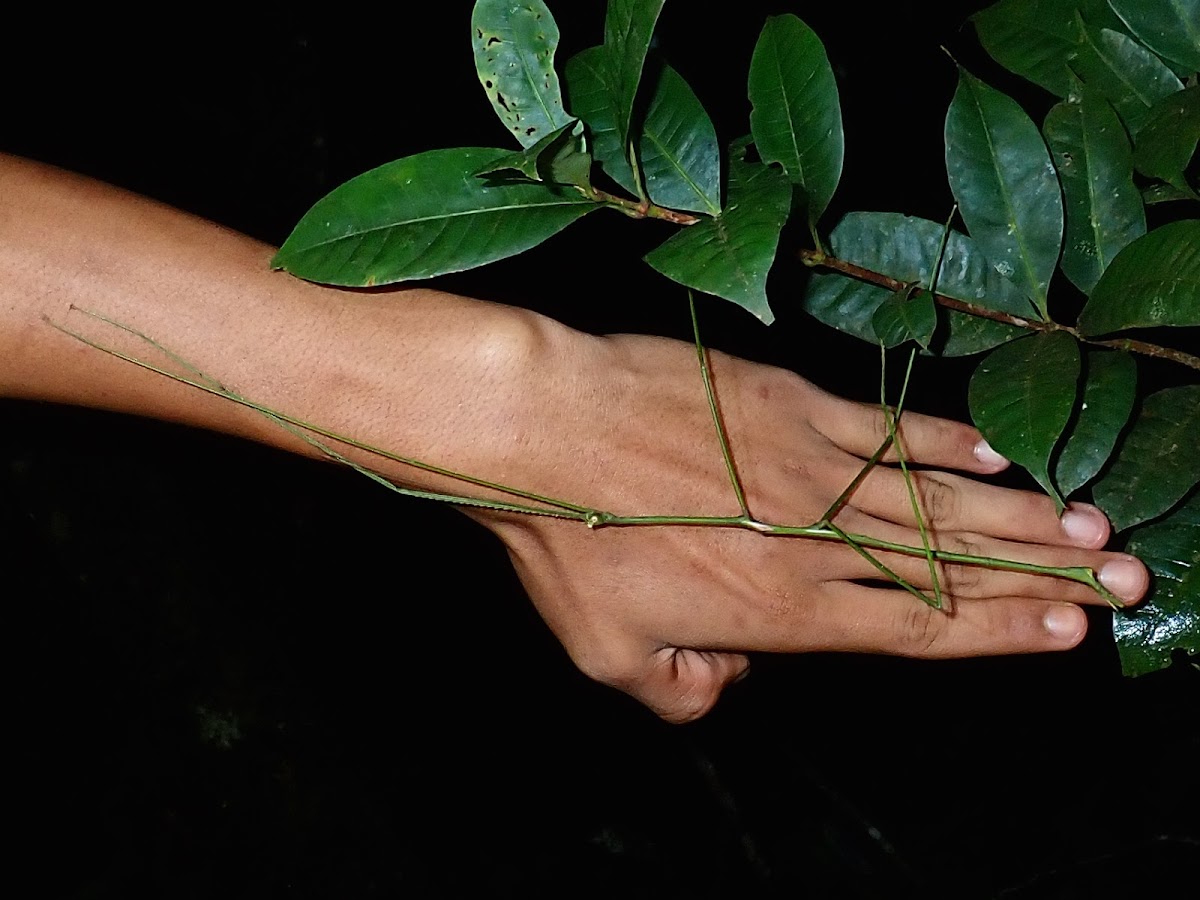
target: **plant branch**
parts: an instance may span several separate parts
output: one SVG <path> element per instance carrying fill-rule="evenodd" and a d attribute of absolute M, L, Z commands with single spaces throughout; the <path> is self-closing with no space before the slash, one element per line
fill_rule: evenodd
<path fill-rule="evenodd" d="M 588 195 L 593 199 L 632 218 L 653 218 L 684 226 L 696 224 L 701 218 L 692 214 L 661 207 L 648 201 L 642 202 L 631 200 L 593 187 Z"/>
<path fill-rule="evenodd" d="M 1081 341 L 1093 345 L 1120 349 L 1171 361 L 1200 371 L 1200 357 L 1180 350 L 1131 339 L 1099 339 L 1083 337 L 1076 329 L 1050 321 L 1041 321 L 985 308 L 935 292 L 932 299 L 940 306 L 970 315 L 1038 332 L 1066 331 Z M 816 250 L 802 248 L 797 254 L 803 264 L 812 268 L 825 268 L 894 291 L 903 288 L 905 282 Z"/>

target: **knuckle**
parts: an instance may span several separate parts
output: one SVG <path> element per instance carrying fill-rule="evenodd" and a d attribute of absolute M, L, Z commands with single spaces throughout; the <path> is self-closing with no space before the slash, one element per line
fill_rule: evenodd
<path fill-rule="evenodd" d="M 931 521 L 944 526 L 957 521 L 959 502 L 958 492 L 951 486 L 934 477 L 925 477 L 920 480 L 921 496 L 925 506 L 927 516 Z"/>
<path fill-rule="evenodd" d="M 913 602 L 907 605 L 901 615 L 899 626 L 899 633 L 903 654 L 911 656 L 928 656 L 933 654 L 941 635 L 945 617 L 930 607 Z"/>

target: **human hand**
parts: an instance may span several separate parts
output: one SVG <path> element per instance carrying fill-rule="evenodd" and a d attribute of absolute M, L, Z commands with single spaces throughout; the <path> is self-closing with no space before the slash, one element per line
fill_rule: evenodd
<path fill-rule="evenodd" d="M 506 544 L 532 600 L 579 667 L 590 676 L 636 697 L 669 722 L 686 722 L 707 713 L 727 685 L 747 672 L 747 651 L 860 651 L 932 658 L 1065 650 L 1079 643 L 1088 625 L 1080 606 L 1104 602 L 1091 588 L 1065 580 L 962 565 L 940 566 L 947 608 L 937 611 L 891 585 L 862 583 L 880 578 L 876 570 L 846 545 L 759 534 L 741 529 L 666 526 L 586 529 L 577 522 L 484 515 Z M 693 347 L 659 337 L 615 336 L 572 349 L 574 403 L 566 404 L 554 438 L 543 439 L 537 453 L 552 481 L 538 487 L 618 514 L 733 515 L 739 511 L 722 459 Z M 714 384 L 750 510 L 761 521 L 809 525 L 821 517 L 887 435 L 880 409 L 840 399 L 785 371 L 714 353 L 710 355 Z M 1105 586 L 1127 603 L 1137 602 L 1148 588 L 1148 572 L 1134 557 L 1100 550 L 1111 533 L 1104 515 L 1092 505 L 1072 504 L 1061 520 L 1045 495 L 989 485 L 955 473 L 992 474 L 1009 465 L 983 444 L 976 428 L 907 412 L 898 430 L 911 462 L 931 468 L 913 475 L 935 548 L 1055 566 L 1092 566 Z M 913 546 L 921 543 L 900 469 L 882 465 L 871 472 L 835 520 L 843 529 Z M 880 560 L 920 589 L 932 588 L 926 559 L 883 552 Z"/>

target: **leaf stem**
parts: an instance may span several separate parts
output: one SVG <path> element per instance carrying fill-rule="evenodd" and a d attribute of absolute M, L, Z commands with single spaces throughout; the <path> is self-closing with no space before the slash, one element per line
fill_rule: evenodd
<path fill-rule="evenodd" d="M 639 219 L 646 218 L 658 219 L 682 226 L 693 225 L 700 221 L 700 217 L 692 214 L 662 207 L 647 201 L 641 202 L 628 199 L 593 187 L 588 195 L 593 199 L 630 217 Z"/>

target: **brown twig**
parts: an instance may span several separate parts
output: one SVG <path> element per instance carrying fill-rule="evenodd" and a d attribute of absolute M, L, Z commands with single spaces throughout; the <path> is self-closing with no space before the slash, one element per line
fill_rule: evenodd
<path fill-rule="evenodd" d="M 701 220 L 698 216 L 658 206 L 647 201 L 640 202 L 621 197 L 593 187 L 589 195 L 592 199 L 614 208 L 633 218 L 649 218 L 658 219 L 680 225 L 693 225 Z"/>
<path fill-rule="evenodd" d="M 1132 339 L 1097 339 L 1085 337 L 1072 327 L 984 308 L 943 294 L 934 294 L 933 298 L 938 305 L 970 315 L 1038 332 L 1065 331 L 1085 343 L 1119 349 L 1168 360 L 1200 370 L 1200 357 L 1179 350 Z M 906 283 L 886 275 L 812 249 L 801 249 L 798 254 L 804 265 L 814 268 L 825 268 L 894 291 L 904 288 Z"/>

